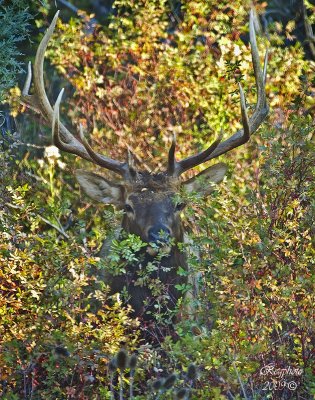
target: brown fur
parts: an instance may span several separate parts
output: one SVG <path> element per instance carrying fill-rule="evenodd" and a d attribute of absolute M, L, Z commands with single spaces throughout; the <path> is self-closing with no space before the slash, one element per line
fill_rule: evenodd
<path fill-rule="evenodd" d="M 96 174 L 80 170 L 75 173 L 79 182 L 88 195 L 96 200 L 107 204 L 111 203 L 121 209 L 125 210 L 121 225 L 123 232 L 138 235 L 144 242 L 148 243 L 148 247 L 141 250 L 137 256 L 138 262 L 130 263 L 126 268 L 126 274 L 118 276 L 111 276 L 105 273 L 104 280 L 110 285 L 112 293 L 120 292 L 126 287 L 130 298 L 130 302 L 137 316 L 141 315 L 150 320 L 152 316 L 145 315 L 145 311 L 155 311 L 154 307 L 160 300 L 164 298 L 164 309 L 173 309 L 181 293 L 176 289 L 175 285 L 187 283 L 187 277 L 178 275 L 179 266 L 187 270 L 186 256 L 178 249 L 178 243 L 183 242 L 184 232 L 180 214 L 184 204 L 175 204 L 175 196 L 179 193 L 181 186 L 185 185 L 187 191 L 197 191 L 201 194 L 208 195 L 213 189 L 213 183 L 217 183 L 223 179 L 226 169 L 224 164 L 220 163 L 208 168 L 198 176 L 184 183 L 177 177 L 170 176 L 166 173 L 159 173 L 153 174 L 146 172 L 138 172 L 132 169 L 132 178 L 120 183 L 116 183 Z M 157 269 L 150 273 L 148 286 L 138 286 L 137 281 L 140 272 L 153 263 Z M 154 253 L 160 244 L 162 248 L 167 248 L 167 242 L 163 242 L 163 237 L 160 232 L 165 233 L 171 237 L 173 244 L 158 262 L 154 257 Z M 104 258 L 110 247 L 107 242 L 103 244 L 100 256 Z M 164 287 L 159 294 L 160 298 L 156 299 L 152 291 L 158 287 Z M 147 301 L 149 305 L 148 309 L 143 306 Z M 148 242 L 153 242 L 154 246 L 150 246 Z M 149 289 L 150 283 L 153 289 Z"/>
<path fill-rule="evenodd" d="M 161 224 L 170 230 L 171 236 L 174 240 L 174 244 L 168 255 L 162 258 L 157 264 L 158 270 L 150 275 L 151 280 L 160 281 L 167 291 L 163 294 L 170 298 L 165 304 L 173 310 L 180 295 L 174 285 L 186 283 L 186 277 L 180 277 L 177 273 L 179 266 L 185 269 L 187 268 L 186 256 L 178 250 L 177 243 L 183 242 L 183 228 L 179 213 L 175 211 L 174 195 L 179 190 L 178 183 L 175 179 L 169 178 L 162 174 L 153 175 L 147 174 L 141 174 L 133 184 L 128 184 L 124 186 L 124 193 L 125 201 L 134 209 L 133 213 L 125 212 L 122 222 L 122 227 L 125 232 L 138 235 L 145 242 L 149 242 L 148 230 L 158 224 Z M 155 300 L 151 290 L 146 287 L 137 286 L 138 270 L 145 268 L 149 262 L 154 262 L 154 257 L 148 253 L 146 247 L 138 256 L 140 262 L 128 265 L 128 272 L 124 275 L 112 277 L 109 282 L 113 293 L 119 292 L 126 286 L 130 299 L 130 303 L 134 310 L 136 315 L 141 315 L 146 318 L 145 311 L 154 311 Z M 145 309 L 143 303 L 147 302 L 151 305 Z M 102 252 L 100 255 L 105 256 Z"/>

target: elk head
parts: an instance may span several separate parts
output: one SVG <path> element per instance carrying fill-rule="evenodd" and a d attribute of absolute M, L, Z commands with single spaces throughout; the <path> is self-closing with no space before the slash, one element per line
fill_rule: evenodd
<path fill-rule="evenodd" d="M 95 173 L 80 170 L 76 172 L 77 179 L 84 190 L 90 197 L 103 203 L 111 203 L 125 211 L 122 227 L 129 232 L 139 235 L 146 242 L 164 241 L 166 237 L 171 237 L 178 241 L 182 241 L 183 233 L 179 215 L 185 204 L 174 202 L 174 197 L 180 190 L 182 186 L 189 192 L 194 191 L 206 196 L 213 190 L 213 184 L 221 181 L 226 171 L 225 164 L 219 163 L 209 167 L 188 181 L 181 181 L 180 177 L 184 172 L 201 164 L 211 160 L 247 142 L 268 114 L 268 109 L 265 92 L 265 82 L 267 62 L 267 52 L 265 57 L 264 68 L 261 69 L 256 41 L 252 10 L 250 16 L 250 35 L 251 51 L 257 90 L 257 101 L 255 110 L 250 119 L 247 113 L 245 99 L 241 83 L 239 85 L 242 123 L 243 127 L 222 143 L 222 135 L 204 151 L 177 162 L 175 156 L 176 138 L 174 137 L 169 151 L 167 168 L 162 172 L 156 174 L 139 171 L 135 168 L 134 162 L 130 152 L 126 162 L 117 161 L 95 152 L 85 138 L 80 127 L 79 137 L 74 136 L 59 120 L 59 108 L 63 92 L 63 88 L 57 99 L 53 110 L 47 97 L 44 86 L 43 72 L 44 54 L 58 18 L 58 11 L 38 48 L 34 66 L 34 95 L 29 95 L 32 76 L 31 65 L 28 66 L 28 74 L 22 94 L 22 102 L 42 115 L 47 123 L 51 124 L 54 144 L 61 150 L 77 155 L 120 176 L 120 180 L 109 180 Z"/>
<path fill-rule="evenodd" d="M 138 235 L 144 242 L 162 245 L 165 244 L 164 249 L 168 246 L 169 239 L 173 239 L 177 242 L 183 242 L 183 234 L 180 213 L 185 208 L 185 203 L 177 199 L 182 186 L 189 192 L 193 191 L 207 195 L 213 190 L 214 184 L 222 180 L 226 171 L 226 166 L 222 162 L 210 167 L 203 173 L 204 179 L 200 177 L 184 182 L 172 171 L 170 165 L 167 171 L 154 174 L 135 170 L 129 155 L 129 161 L 126 165 L 126 172 L 120 182 L 109 180 L 102 176 L 88 171 L 80 170 L 76 171 L 76 177 L 81 186 L 88 196 L 95 200 L 106 204 L 111 203 L 120 209 L 124 210 L 122 225 L 124 231 Z M 152 256 L 154 252 L 152 247 L 148 247 L 148 251 Z M 82 142 L 86 144 L 85 140 L 82 136 Z M 173 150 L 174 142 L 170 154 Z"/>

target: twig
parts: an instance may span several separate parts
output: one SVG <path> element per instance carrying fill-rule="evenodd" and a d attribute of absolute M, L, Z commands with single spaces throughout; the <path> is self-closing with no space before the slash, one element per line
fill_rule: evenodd
<path fill-rule="evenodd" d="M 21 146 L 25 146 L 38 149 L 44 149 L 48 146 L 41 145 L 37 145 L 29 143 L 22 142 L 18 140 L 14 142 L 16 143 L 14 144 Z"/>
<path fill-rule="evenodd" d="M 48 220 L 40 215 L 37 215 L 40 219 L 55 229 L 67 239 L 69 240 L 69 236 L 65 233 L 63 229 L 52 223 Z"/>
<path fill-rule="evenodd" d="M 215 378 L 216 379 L 221 383 L 222 383 L 227 387 L 228 385 L 224 378 L 216 374 L 213 374 Z M 229 389 L 228 390 L 227 388 L 226 393 L 228 400 L 235 400 L 235 397 Z"/>
<path fill-rule="evenodd" d="M 123 400 L 123 375 L 121 371 L 120 372 L 119 376 L 120 386 L 120 397 L 119 395 L 120 400 Z"/>
<path fill-rule="evenodd" d="M 53 228 L 55 229 L 62 235 L 67 239 L 69 240 L 69 237 L 63 229 L 62 227 L 59 227 L 51 222 L 45 218 L 38 214 L 32 214 L 36 216 L 37 216 L 44 222 L 49 225 Z M 11 203 L 7 202 L 8 203 L 4 203 L 8 206 L 15 209 L 19 209 L 22 210 L 22 207 L 15 205 Z"/>
<path fill-rule="evenodd" d="M 113 380 L 113 376 L 111 376 L 110 379 L 110 388 L 111 400 L 114 400 L 115 399 L 114 390 Z"/>
<path fill-rule="evenodd" d="M 130 384 L 129 392 L 129 394 L 130 400 L 134 399 L 133 398 L 133 393 L 134 377 L 134 371 L 131 371 L 130 376 L 130 381 L 129 386 Z"/>
<path fill-rule="evenodd" d="M 236 365 L 234 360 L 232 361 L 233 367 L 237 376 L 237 378 L 241 387 L 245 400 L 248 400 L 248 397 L 247 397 L 245 389 L 241 378 L 239 373 L 238 372 Z"/>

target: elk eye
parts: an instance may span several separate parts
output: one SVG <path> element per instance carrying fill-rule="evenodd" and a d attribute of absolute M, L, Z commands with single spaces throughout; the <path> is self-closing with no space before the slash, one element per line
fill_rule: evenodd
<path fill-rule="evenodd" d="M 125 204 L 125 208 L 124 206 L 126 212 L 128 212 L 132 213 L 133 211 L 133 209 L 130 204 Z"/>
<path fill-rule="evenodd" d="M 187 203 L 181 202 L 179 203 L 177 203 L 175 209 L 175 211 L 181 211 L 185 208 L 186 204 Z"/>

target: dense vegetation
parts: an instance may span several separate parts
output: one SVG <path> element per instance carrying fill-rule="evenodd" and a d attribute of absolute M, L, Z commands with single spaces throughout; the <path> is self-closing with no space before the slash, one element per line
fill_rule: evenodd
<path fill-rule="evenodd" d="M 208 199 L 191 198 L 184 219 L 192 244 L 187 250 L 190 267 L 199 277 L 199 295 L 189 301 L 194 311 L 193 317 L 185 314 L 183 304 L 177 305 L 182 317 L 157 345 L 143 340 L 143 333 L 151 328 L 131 316 L 131 310 L 118 294 L 109 299 L 108 288 L 97 272 L 127 255 L 137 257 L 138 239 L 131 236 L 113 247 L 113 258 L 105 261 L 95 257 L 104 237 L 111 235 L 122 216 L 110 206 L 97 206 L 81 194 L 73 176 L 74 169 L 90 165 L 51 146 L 50 127 L 44 127 L 41 120 L 18 104 L 19 88 L 12 89 L 7 97 L 17 124 L 17 132 L 6 131 L 2 138 L 0 158 L 0 391 L 2 399 L 113 399 L 113 391 L 124 393 L 122 398 L 151 399 L 292 399 L 313 399 L 315 394 L 314 187 L 314 62 L 306 59 L 301 43 L 283 46 L 294 35 L 295 23 L 289 20 L 284 27 L 279 22 L 269 23 L 258 37 L 260 53 L 270 47 L 267 86 L 270 116 L 248 144 L 219 159 L 229 164 L 228 177 Z M 66 86 L 66 99 L 62 105 L 62 118 L 74 130 L 82 123 L 95 148 L 117 159 L 125 159 L 127 147 L 132 150 L 142 168 L 160 169 L 164 166 L 172 132 L 178 136 L 178 158 L 206 147 L 223 128 L 226 137 L 240 127 L 238 80 L 243 82 L 250 113 L 255 102 L 255 88 L 249 47 L 247 43 L 249 1 L 147 1 L 115 0 L 112 12 L 99 25 L 97 17 L 81 11 L 66 22 L 60 19 L 47 55 L 52 66 L 47 65 L 46 86 L 51 99 L 55 99 L 60 86 Z M 38 28 L 45 27 L 55 11 L 54 6 L 41 2 L 40 13 L 35 16 Z M 296 368 L 302 373 L 278 377 L 261 373 L 263 367 L 271 363 L 277 368 Z M 23 23 L 8 42 L 14 43 L 22 36 L 29 17 L 22 6 Z M 256 4 L 259 15 L 264 15 L 266 3 Z M 11 68 L 13 80 L 18 67 Z M 13 45 L 13 59 L 18 55 Z"/>
<path fill-rule="evenodd" d="M 9 6 L 5 5 L 3 0 L 0 0 L 0 20 L 1 24 L 0 31 L 0 36 L 1 40 L 0 45 L 0 101 L 3 100 L 3 96 L 4 92 L 13 86 L 16 82 L 17 74 L 23 71 L 21 62 L 17 61 L 17 57 L 20 53 L 18 47 L 18 43 L 24 40 L 27 35 L 29 21 L 31 16 L 27 8 L 27 0 L 13 0 Z"/>

